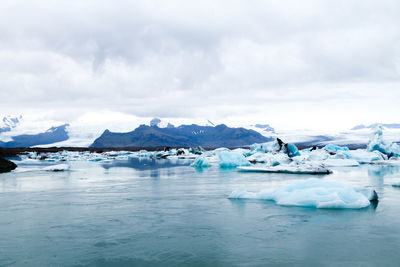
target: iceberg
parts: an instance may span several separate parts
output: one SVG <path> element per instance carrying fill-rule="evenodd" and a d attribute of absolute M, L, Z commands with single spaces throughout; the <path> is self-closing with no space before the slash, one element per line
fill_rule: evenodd
<path fill-rule="evenodd" d="M 52 171 L 56 172 L 61 171 L 65 171 L 69 170 L 69 165 L 65 164 L 56 164 L 58 165 L 54 165 L 48 166 L 43 168 L 42 170 L 47 171 Z"/>
<path fill-rule="evenodd" d="M 382 125 L 378 125 L 375 130 L 374 134 L 370 140 L 367 146 L 367 151 L 373 152 L 374 151 L 378 151 L 386 155 L 390 158 L 391 157 L 396 157 L 400 156 L 400 147 L 398 144 L 389 142 L 383 140 L 383 129 Z"/>
<path fill-rule="evenodd" d="M 331 153 L 337 153 L 339 151 L 349 151 L 349 148 L 347 147 L 343 147 L 331 144 L 329 144 L 325 146 L 324 149 Z"/>
<path fill-rule="evenodd" d="M 195 161 L 191 164 L 192 167 L 199 168 L 209 167 L 212 166 L 212 165 L 209 160 L 209 158 L 203 155 L 199 155 L 201 156 L 196 157 Z"/>
<path fill-rule="evenodd" d="M 231 151 L 222 151 L 219 155 L 219 159 L 220 161 L 219 166 L 222 168 L 235 168 L 239 166 L 249 166 L 250 164 L 250 162 L 244 157 L 242 153 L 235 152 Z"/>
<path fill-rule="evenodd" d="M 286 154 L 290 157 L 300 156 L 300 153 L 296 146 L 293 144 L 288 143 L 284 143 L 281 139 L 277 138 L 274 141 L 258 144 L 257 143 L 250 146 L 251 151 L 254 152 L 272 153 L 276 153 L 281 152 Z"/>
<path fill-rule="evenodd" d="M 285 164 L 274 166 L 269 167 L 260 165 L 261 166 L 239 167 L 238 166 L 238 170 L 242 172 L 258 172 L 275 173 L 279 173 L 302 174 L 329 174 L 333 172 L 322 165 L 316 165 L 308 163 L 307 163 L 299 165 L 300 164 Z"/>
<path fill-rule="evenodd" d="M 306 157 L 305 159 L 308 161 L 321 161 L 326 160 L 330 156 L 328 152 L 326 150 L 322 149 L 317 149 L 309 152 L 305 155 Z"/>
<path fill-rule="evenodd" d="M 301 156 L 300 155 L 300 153 L 297 147 L 293 144 L 288 143 L 287 145 L 286 143 L 287 153 L 289 157 Z"/>
<path fill-rule="evenodd" d="M 145 158 L 149 158 L 153 157 L 153 152 L 149 152 L 146 150 L 141 150 L 135 154 L 137 155 L 135 156 Z"/>
<path fill-rule="evenodd" d="M 286 206 L 298 206 L 331 209 L 361 209 L 369 206 L 370 202 L 367 196 L 346 185 L 337 182 L 329 181 L 325 181 L 313 178 L 301 181 L 296 181 L 285 188 L 277 190 L 263 190 L 257 193 L 247 191 L 243 189 L 239 189 L 231 193 L 229 197 L 231 199 L 252 199 L 271 200 L 276 202 L 276 204 Z"/>
<path fill-rule="evenodd" d="M 256 152 L 270 153 L 274 153 L 278 152 L 281 148 L 277 140 L 273 141 L 264 143 L 256 143 L 250 146 L 251 151 Z"/>

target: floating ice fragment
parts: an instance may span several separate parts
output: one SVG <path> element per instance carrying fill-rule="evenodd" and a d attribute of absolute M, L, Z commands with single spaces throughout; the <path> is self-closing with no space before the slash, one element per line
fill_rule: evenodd
<path fill-rule="evenodd" d="M 264 190 L 257 193 L 249 192 L 243 189 L 233 191 L 228 198 L 235 199 L 253 199 L 272 200 L 276 202 L 276 204 L 286 206 L 299 206 L 319 208 L 342 209 L 358 209 L 366 207 L 370 205 L 369 199 L 363 194 L 346 185 L 337 182 L 329 181 L 325 181 L 317 179 L 310 179 L 306 180 L 293 182 L 292 184 L 283 189 L 277 190 Z"/>
<path fill-rule="evenodd" d="M 274 141 L 263 143 L 259 143 L 261 144 L 256 143 L 250 146 L 251 151 L 256 152 L 273 153 L 278 152 L 281 148 L 281 147 L 276 139 Z"/>
<path fill-rule="evenodd" d="M 347 147 L 343 147 L 331 144 L 329 144 L 325 146 L 324 149 L 331 153 L 335 153 L 339 151 L 349 151 L 349 148 Z"/>
<path fill-rule="evenodd" d="M 375 130 L 375 132 L 368 144 L 367 147 L 367 151 L 378 151 L 388 156 L 389 158 L 394 156 L 395 157 L 400 156 L 400 147 L 398 144 L 389 142 L 383 140 L 383 129 L 382 125 L 378 125 Z"/>
<path fill-rule="evenodd" d="M 61 171 L 65 171 L 69 170 L 69 165 L 65 164 L 57 164 L 59 165 L 54 165 L 48 166 L 43 168 L 42 170 L 47 171 L 56 171 L 54 172 Z"/>
<path fill-rule="evenodd" d="M 224 151 L 219 154 L 219 158 L 220 162 L 219 164 L 221 168 L 235 168 L 239 166 L 246 166 L 250 165 L 250 163 L 241 153 L 230 151 Z"/>
<path fill-rule="evenodd" d="M 211 165 L 211 164 L 208 157 L 204 156 L 205 155 L 200 155 L 200 157 L 199 155 L 191 165 L 192 167 L 199 168 L 210 167 Z"/>
<path fill-rule="evenodd" d="M 307 164 L 300 164 L 302 165 L 294 164 L 284 164 L 270 167 L 262 166 L 238 167 L 239 172 L 240 171 L 247 172 L 257 172 L 276 173 L 280 173 L 303 174 L 330 174 L 332 171 L 328 169 L 321 165 L 314 165 L 309 163 Z"/>

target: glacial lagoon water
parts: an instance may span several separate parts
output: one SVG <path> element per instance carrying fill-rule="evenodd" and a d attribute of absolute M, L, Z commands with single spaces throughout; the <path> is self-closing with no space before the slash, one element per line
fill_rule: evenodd
<path fill-rule="evenodd" d="M 18 171 L 0 175 L 0 266 L 282 266 L 286 265 L 305 266 L 398 266 L 400 262 L 400 189 L 391 186 L 400 181 L 400 167 L 364 165 L 359 167 L 333 168 L 334 174 L 319 176 L 264 173 L 248 173 L 210 168 L 200 171 L 190 167 L 188 161 L 144 160 L 130 159 L 108 163 L 79 161 L 69 163 L 72 169 L 66 172 L 46 172 L 38 169 L 47 164 L 35 165 L 21 165 Z M 259 191 L 265 188 L 280 188 L 295 180 L 306 179 L 311 177 L 342 182 L 355 187 L 366 187 L 375 189 L 380 198 L 379 204 L 358 210 L 335 210 L 280 206 L 271 201 L 249 200 L 231 200 L 227 198 L 233 190 L 244 188 L 250 191 Z"/>

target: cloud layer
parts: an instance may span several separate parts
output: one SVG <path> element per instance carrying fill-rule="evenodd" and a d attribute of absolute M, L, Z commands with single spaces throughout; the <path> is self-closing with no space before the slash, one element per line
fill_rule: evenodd
<path fill-rule="evenodd" d="M 251 121 L 269 123 L 280 126 L 329 127 L 333 125 L 350 125 L 377 121 L 390 122 L 398 120 L 398 100 L 400 96 L 400 37 L 398 33 L 400 5 L 398 1 L 250 1 L 149 1 L 38 1 L 32 2 L 13 0 L 2 4 L 0 24 L 0 103 L 3 112 L 18 114 L 32 112 L 47 114 L 58 120 L 65 120 L 98 110 L 107 110 L 129 114 L 140 117 L 206 118 L 238 124 Z"/>

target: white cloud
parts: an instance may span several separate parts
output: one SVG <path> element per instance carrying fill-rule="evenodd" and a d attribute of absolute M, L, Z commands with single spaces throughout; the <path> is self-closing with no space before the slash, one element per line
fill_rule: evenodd
<path fill-rule="evenodd" d="M 55 120 L 69 121 L 78 119 L 82 114 L 95 114 L 97 110 L 106 110 L 139 118 L 160 117 L 193 121 L 203 118 L 234 124 L 245 122 L 261 122 L 284 127 L 349 127 L 354 124 L 397 121 L 400 78 L 400 37 L 398 33 L 400 4 L 396 1 L 257 1 L 133 1 L 40 1 L 30 2 L 16 0 L 3 2 L 0 11 L 0 101 L 3 113 L 21 114 L 32 112 L 45 114 Z"/>

